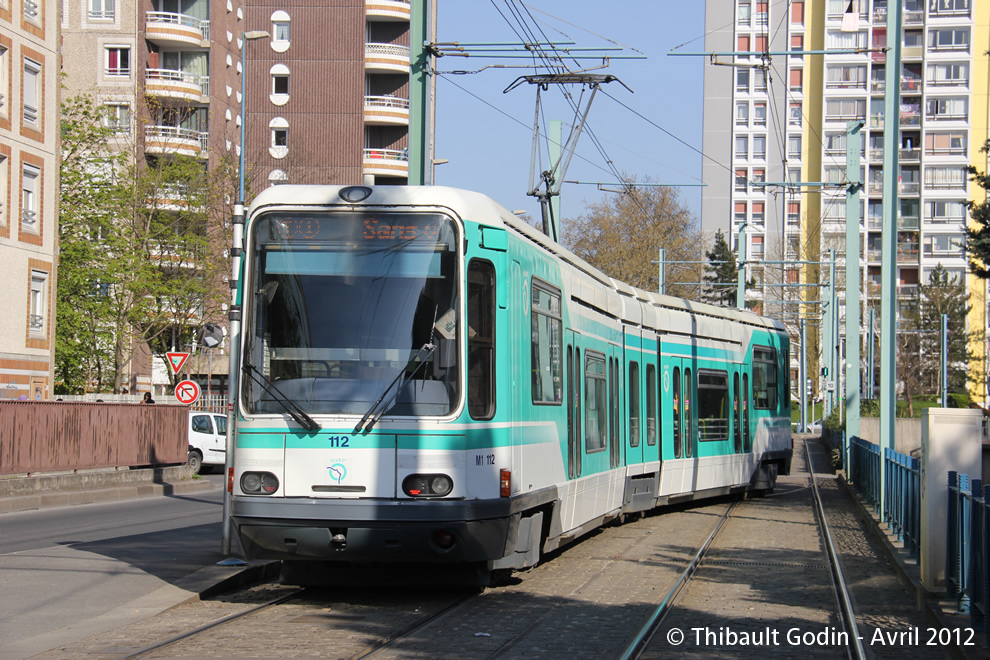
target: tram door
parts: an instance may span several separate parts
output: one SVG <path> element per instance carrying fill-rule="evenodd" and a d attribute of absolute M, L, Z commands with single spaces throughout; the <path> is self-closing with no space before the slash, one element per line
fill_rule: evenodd
<path fill-rule="evenodd" d="M 567 447 L 567 478 L 572 479 L 580 477 L 582 470 L 582 449 L 581 366 L 581 351 L 577 343 L 575 333 L 568 329 L 565 333 L 565 369 L 566 387 Z"/>
<path fill-rule="evenodd" d="M 661 431 L 660 400 L 660 377 L 659 373 L 660 361 L 659 340 L 657 336 L 655 353 L 652 346 L 644 346 L 642 374 L 643 378 L 643 417 L 644 421 L 643 434 L 644 441 L 643 452 L 644 461 L 656 461 L 660 459 L 660 446 L 659 439 Z"/>
<path fill-rule="evenodd" d="M 625 391 L 627 441 L 625 451 L 627 465 L 643 463 L 643 429 L 644 425 L 642 392 L 643 374 L 644 369 L 642 347 L 642 335 L 639 329 L 626 328 L 624 332 L 625 354 L 625 382 L 623 383 Z"/>
<path fill-rule="evenodd" d="M 695 452 L 695 393 L 694 372 L 691 359 L 671 358 L 664 360 L 664 388 L 669 387 L 670 395 L 665 388 L 663 397 L 666 402 L 670 396 L 672 422 L 671 426 L 673 445 L 672 458 L 692 458 Z"/>

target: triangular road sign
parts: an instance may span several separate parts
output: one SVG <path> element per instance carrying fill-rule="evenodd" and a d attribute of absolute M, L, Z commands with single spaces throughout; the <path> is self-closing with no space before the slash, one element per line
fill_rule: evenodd
<path fill-rule="evenodd" d="M 185 363 L 189 356 L 189 353 L 181 352 L 167 352 L 166 356 L 168 364 L 174 374 L 178 374 Z"/>

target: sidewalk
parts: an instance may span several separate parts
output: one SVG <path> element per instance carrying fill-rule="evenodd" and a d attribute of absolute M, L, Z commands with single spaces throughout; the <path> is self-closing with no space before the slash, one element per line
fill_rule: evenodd
<path fill-rule="evenodd" d="M 138 469 L 107 469 L 33 475 L 13 475 L 0 478 L 0 514 L 56 507 L 125 500 L 137 498 L 186 494 L 210 490 L 215 487 L 207 480 L 194 475 L 188 466 Z"/>
<path fill-rule="evenodd" d="M 865 525 L 882 545 L 887 555 L 889 562 L 905 589 L 914 596 L 915 604 L 933 629 L 963 630 L 976 627 L 968 614 L 958 614 L 956 601 L 948 599 L 945 594 L 932 594 L 921 584 L 919 559 L 910 557 L 902 542 L 897 540 L 896 535 L 890 533 L 885 524 L 881 525 L 878 516 L 862 497 L 857 489 L 847 482 L 843 471 L 839 471 L 837 482 L 858 508 L 858 513 L 867 521 Z M 988 656 L 986 631 L 976 631 L 972 646 L 947 645 L 941 648 L 960 660 L 985 660 Z M 922 639 L 921 644 L 928 640 Z"/>

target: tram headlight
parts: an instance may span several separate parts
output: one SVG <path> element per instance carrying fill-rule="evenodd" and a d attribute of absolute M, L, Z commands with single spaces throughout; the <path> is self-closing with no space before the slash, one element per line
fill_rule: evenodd
<path fill-rule="evenodd" d="M 431 497 L 443 497 L 448 495 L 452 492 L 453 484 L 452 479 L 448 475 L 442 474 L 413 474 L 405 477 L 402 483 L 402 490 L 407 496 L 416 498 Z"/>
<path fill-rule="evenodd" d="M 269 495 L 275 493 L 279 487 L 279 482 L 277 478 L 274 474 L 267 472 L 244 472 L 241 477 L 240 484 L 242 492 L 249 494 L 254 494 Z"/>

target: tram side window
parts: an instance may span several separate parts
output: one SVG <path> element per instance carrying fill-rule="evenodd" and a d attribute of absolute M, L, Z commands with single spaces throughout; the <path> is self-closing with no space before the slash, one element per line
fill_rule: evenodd
<path fill-rule="evenodd" d="M 719 441 L 728 439 L 729 422 L 729 399 L 728 376 L 727 372 L 722 371 L 701 370 L 697 372 L 698 382 L 698 418 L 699 440 L 704 441 Z"/>
<path fill-rule="evenodd" d="M 468 365 L 468 406 L 471 417 L 475 419 L 492 419 L 495 412 L 495 343 L 494 339 L 495 295 L 495 273 L 493 265 L 486 260 L 474 259 L 469 264 L 467 276 L 467 304 L 468 334 L 467 343 Z"/>
<path fill-rule="evenodd" d="M 585 445 L 587 454 L 604 450 L 607 446 L 608 416 L 607 387 L 604 355 L 586 351 L 585 356 Z"/>
<path fill-rule="evenodd" d="M 534 279 L 532 287 L 532 401 L 538 404 L 561 404 L 562 400 L 562 324 L 560 291 Z"/>
<path fill-rule="evenodd" d="M 680 403 L 680 369 L 675 367 L 673 373 L 673 436 L 674 454 L 675 458 L 682 458 L 682 449 L 680 423 L 681 412 Z"/>
<path fill-rule="evenodd" d="M 657 429 L 656 368 L 653 364 L 648 364 L 646 370 L 646 430 L 647 444 L 651 446 L 655 445 L 657 440 Z"/>
<path fill-rule="evenodd" d="M 628 391 L 629 399 L 629 429 L 630 435 L 629 442 L 631 447 L 638 447 L 640 444 L 640 406 L 639 367 L 637 362 L 630 362 L 629 369 L 629 387 Z"/>
<path fill-rule="evenodd" d="M 773 348 L 753 347 L 753 405 L 755 409 L 763 409 L 776 410 L 778 391 L 776 352 Z"/>

